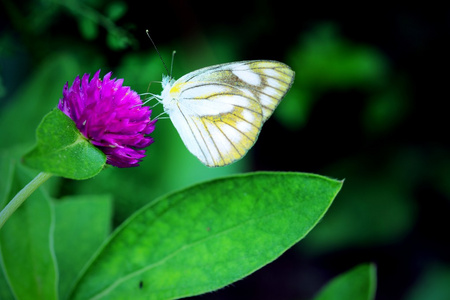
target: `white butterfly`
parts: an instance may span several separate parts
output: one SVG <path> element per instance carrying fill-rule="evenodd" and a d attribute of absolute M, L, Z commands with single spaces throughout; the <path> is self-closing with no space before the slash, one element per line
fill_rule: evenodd
<path fill-rule="evenodd" d="M 157 96 L 189 151 L 193 154 L 206 166 L 215 167 L 227 165 L 241 159 L 255 143 L 263 124 L 271 115 L 291 86 L 294 79 L 294 72 L 289 66 L 276 61 L 256 60 L 229 63 L 212 66 L 200 69 L 187 74 L 176 80 L 168 76 L 163 76 L 162 84 L 163 88 L 161 96 Z"/>

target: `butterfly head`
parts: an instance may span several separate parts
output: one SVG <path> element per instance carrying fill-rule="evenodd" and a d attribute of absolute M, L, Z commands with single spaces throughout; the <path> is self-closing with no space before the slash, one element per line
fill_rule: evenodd
<path fill-rule="evenodd" d="M 163 98 L 168 94 L 175 81 L 171 76 L 167 75 L 163 75 L 161 84 L 163 89 L 161 96 Z"/>
<path fill-rule="evenodd" d="M 172 108 L 174 104 L 175 98 L 176 95 L 174 95 L 173 90 L 173 86 L 175 82 L 175 79 L 168 75 L 163 75 L 162 82 L 161 81 L 163 90 L 161 94 L 162 103 L 166 112 L 171 111 Z"/>

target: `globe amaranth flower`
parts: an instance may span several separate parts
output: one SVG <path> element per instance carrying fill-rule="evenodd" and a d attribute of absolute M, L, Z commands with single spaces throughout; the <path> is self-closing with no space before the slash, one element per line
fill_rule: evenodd
<path fill-rule="evenodd" d="M 119 167 L 137 167 L 145 154 L 145 148 L 153 143 L 153 138 L 147 135 L 153 132 L 156 120 L 150 120 L 151 112 L 148 106 L 143 106 L 139 95 L 129 87 L 123 86 L 123 79 L 111 79 L 111 71 L 102 78 L 99 78 L 100 70 L 95 73 L 93 77 L 89 82 L 89 74 L 84 74 L 82 78 L 77 77 L 71 87 L 66 83 L 63 89 L 63 97 L 59 102 L 58 108 L 75 122 L 78 129 L 90 142 L 106 154 L 108 164 Z"/>

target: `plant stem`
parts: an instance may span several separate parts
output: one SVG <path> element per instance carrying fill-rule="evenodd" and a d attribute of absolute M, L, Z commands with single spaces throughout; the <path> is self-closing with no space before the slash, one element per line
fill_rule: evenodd
<path fill-rule="evenodd" d="M 21 204 L 40 186 L 52 176 L 52 174 L 41 172 L 21 190 L 16 194 L 14 198 L 10 201 L 0 213 L 0 230 L 4 224 L 8 219 Z"/>

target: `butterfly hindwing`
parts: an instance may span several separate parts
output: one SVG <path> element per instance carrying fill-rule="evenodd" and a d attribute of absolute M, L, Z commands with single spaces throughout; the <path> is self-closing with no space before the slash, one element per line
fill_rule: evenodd
<path fill-rule="evenodd" d="M 293 82 L 294 73 L 287 65 L 273 61 L 245 61 L 219 65 L 205 68 L 189 73 L 174 82 L 163 91 L 163 102 L 165 110 L 169 115 L 187 148 L 203 163 L 208 166 L 221 166 L 229 164 L 243 157 L 256 141 L 263 124 L 271 115 Z"/>

